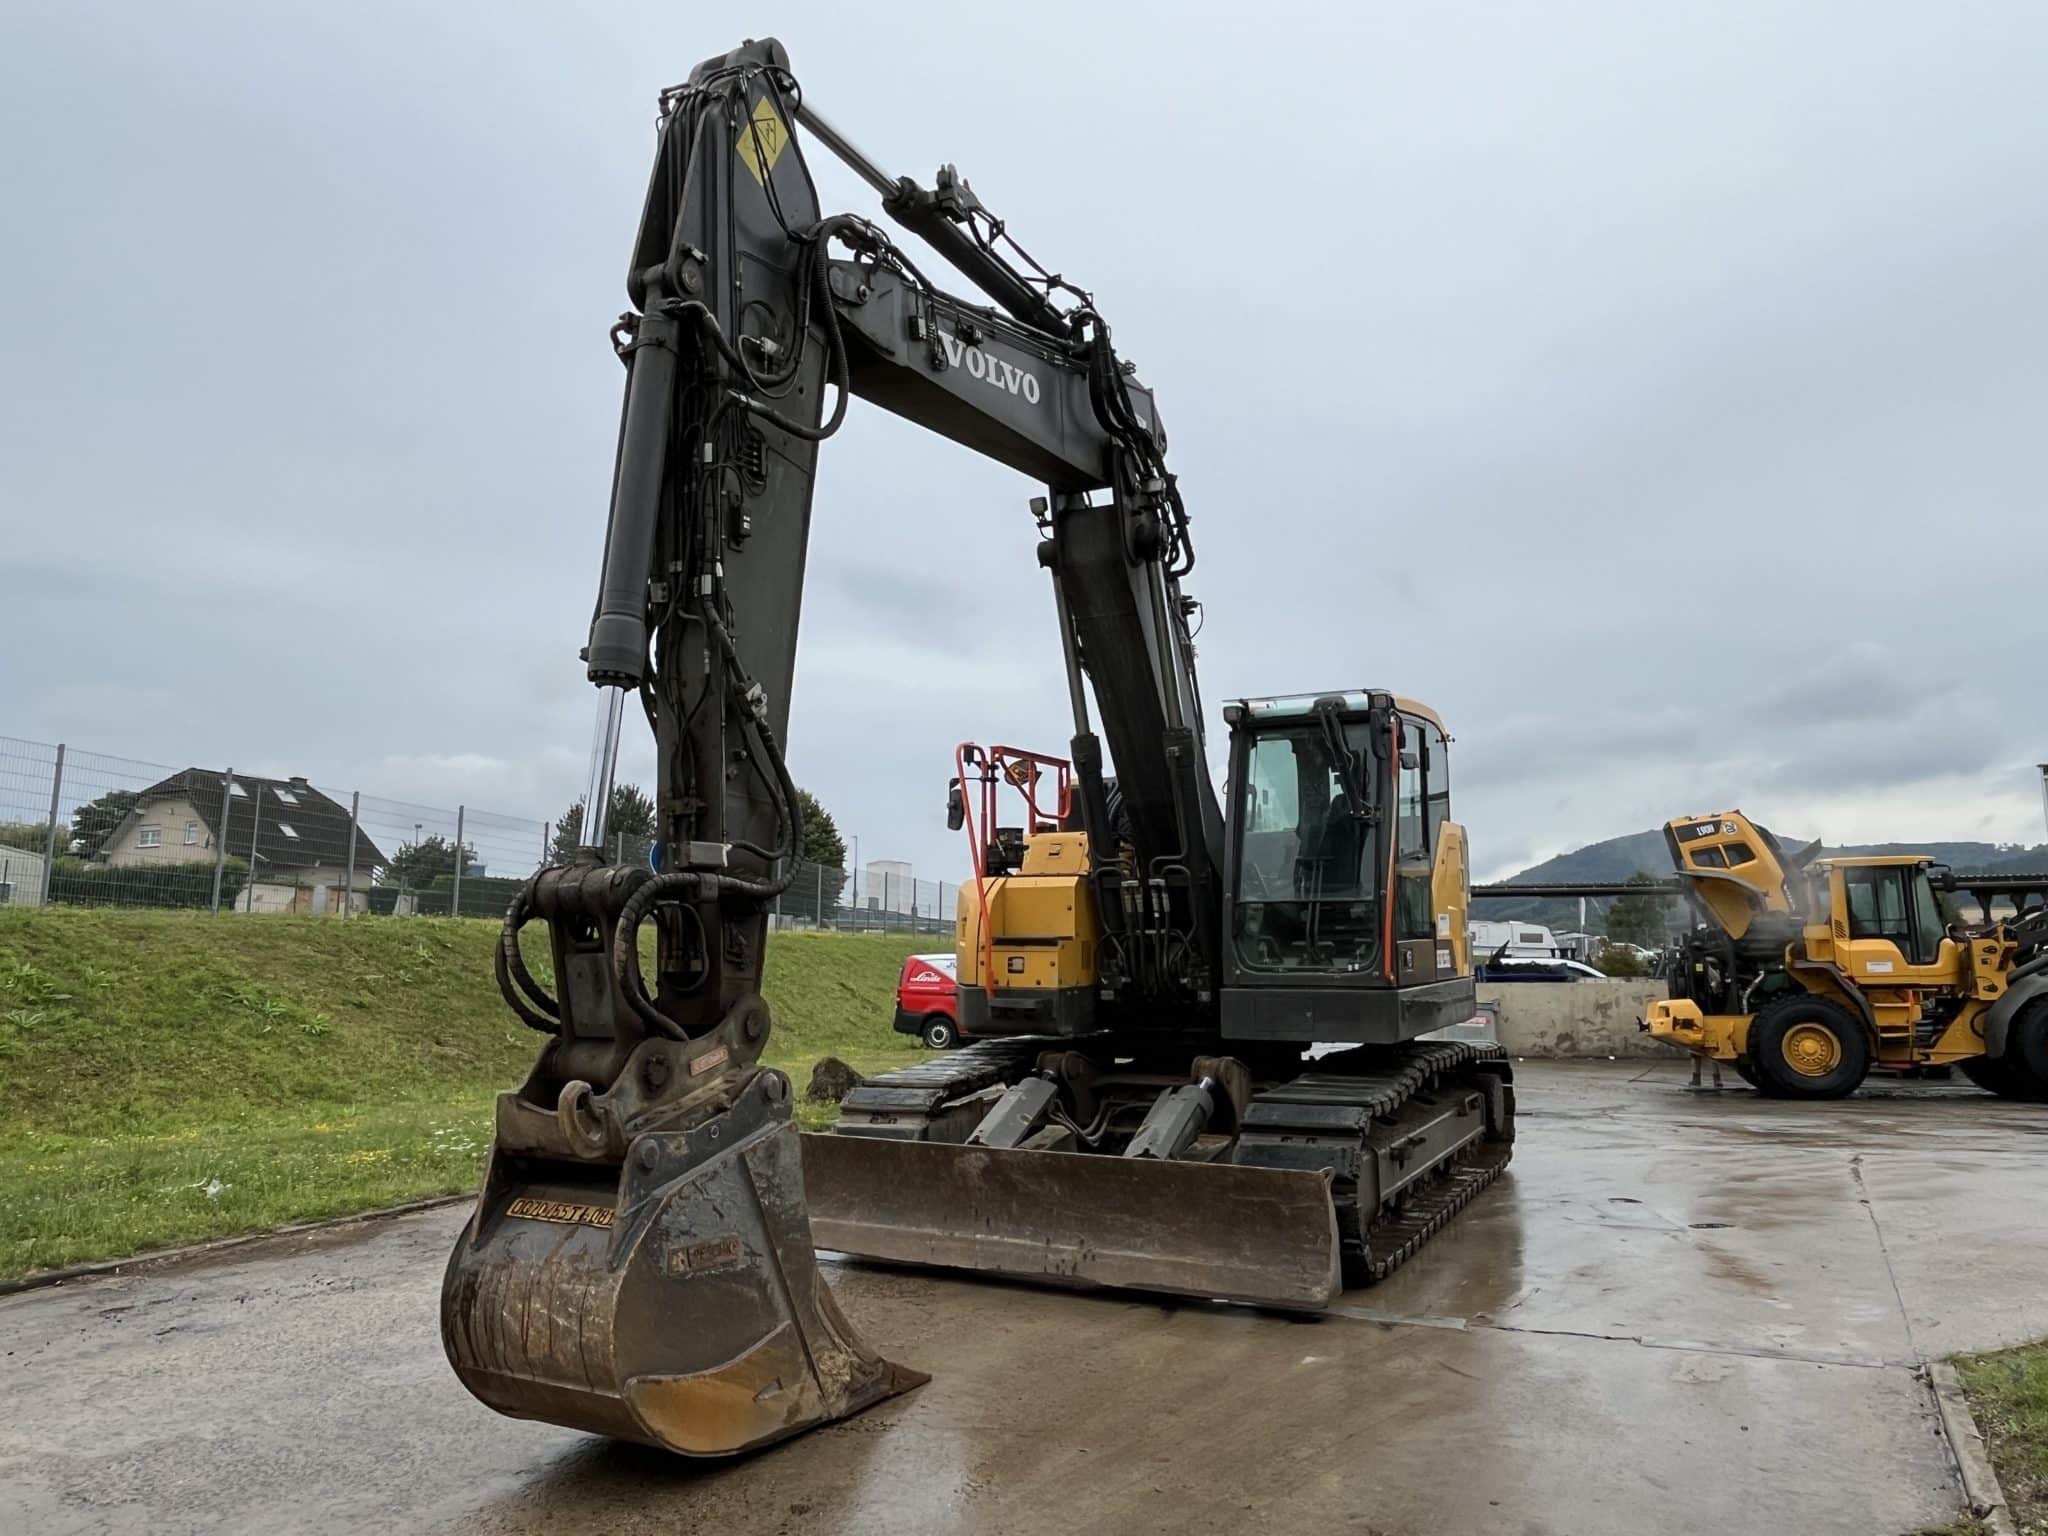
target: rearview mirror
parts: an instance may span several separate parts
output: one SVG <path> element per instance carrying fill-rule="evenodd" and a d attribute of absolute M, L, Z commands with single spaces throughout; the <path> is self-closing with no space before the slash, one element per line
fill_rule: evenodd
<path fill-rule="evenodd" d="M 950 781 L 947 799 L 946 821 L 949 830 L 960 831 L 964 824 L 965 808 L 960 782 L 957 778 Z"/>

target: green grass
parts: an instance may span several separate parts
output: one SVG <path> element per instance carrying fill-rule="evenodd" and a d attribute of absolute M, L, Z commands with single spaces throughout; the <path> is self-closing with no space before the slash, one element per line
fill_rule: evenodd
<path fill-rule="evenodd" d="M 0 1276 L 468 1190 L 477 1181 L 495 1093 L 523 1079 L 542 1038 L 515 1021 L 498 997 L 489 964 L 498 925 L 480 920 L 209 916 L 203 913 L 49 909 L 0 913 Z M 935 945 L 932 936 L 789 934 L 771 942 L 765 988 L 777 1019 L 766 1058 L 804 1085 L 816 1060 L 834 1054 L 871 1073 L 914 1059 L 918 1050 L 889 1027 L 902 956 Z M 803 1105 L 799 1116 L 812 1127 L 830 1120 L 831 1107 Z"/>
<path fill-rule="evenodd" d="M 1999 1353 L 1956 1359 L 1955 1364 L 2017 1528 L 2023 1533 L 2048 1532 L 2048 1341 Z"/>

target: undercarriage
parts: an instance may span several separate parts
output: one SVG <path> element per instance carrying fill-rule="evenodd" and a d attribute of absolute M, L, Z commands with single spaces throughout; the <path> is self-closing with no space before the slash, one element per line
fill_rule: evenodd
<path fill-rule="evenodd" d="M 1128 1287 L 1284 1308 L 1325 1306 L 1341 1287 L 1379 1281 L 1399 1266 L 1507 1165 L 1514 1137 L 1512 1067 L 1500 1047 L 1436 1041 L 1346 1050 L 1262 1081 L 1234 1058 L 1201 1057 L 1179 1075 L 1057 1039 L 993 1040 L 871 1080 L 850 1092 L 832 1134 L 806 1138 L 804 1174 L 818 1246 L 880 1260 L 980 1270 L 1032 1281 Z M 1228 1108 L 1191 1133 L 1177 1111 L 1203 1083 Z"/>

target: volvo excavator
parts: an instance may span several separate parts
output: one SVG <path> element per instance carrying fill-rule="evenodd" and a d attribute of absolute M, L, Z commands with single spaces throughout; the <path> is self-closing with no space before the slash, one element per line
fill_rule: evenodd
<path fill-rule="evenodd" d="M 1473 1013 L 1464 833 L 1449 817 L 1448 732 L 1426 707 L 1369 686 L 1244 698 L 1228 705 L 1229 795 L 1211 784 L 1191 631 L 1194 543 L 1159 413 L 1088 294 L 1033 260 L 950 166 L 929 187 L 884 173 L 806 99 L 781 45 L 761 39 L 705 62 L 660 99 L 657 153 L 613 340 L 627 376 L 599 592 L 582 661 L 599 697 L 580 853 L 533 876 L 509 906 L 494 965 L 507 1006 L 543 1040 L 527 1081 L 499 1098 L 484 1185 L 443 1280 L 443 1343 L 460 1380 L 491 1408 L 707 1457 L 747 1451 L 858 1411 L 925 1379 L 868 1348 L 836 1308 L 813 1246 L 874 1259 L 1308 1311 L 1399 1264 L 1496 1175 L 1512 1151 L 1510 1064 L 1498 1048 L 1417 1038 Z M 1029 477 L 1073 720 L 1067 816 L 1030 836 L 1017 868 L 990 871 L 966 905 L 983 966 L 966 979 L 976 1044 L 862 1086 L 830 1134 L 797 1135 L 787 1076 L 762 1061 L 774 1020 L 760 988 L 770 914 L 802 847 L 802 812 L 784 755 L 815 469 L 856 395 Z M 658 834 L 653 869 L 606 862 L 605 811 L 624 716 L 643 714 L 657 744 Z M 937 287 L 896 233 L 860 215 L 823 213 L 805 160 L 806 144 L 823 145 L 873 188 L 898 232 L 916 236 L 980 292 L 971 300 Z M 538 975 L 520 941 L 529 924 L 544 928 L 551 965 Z"/>

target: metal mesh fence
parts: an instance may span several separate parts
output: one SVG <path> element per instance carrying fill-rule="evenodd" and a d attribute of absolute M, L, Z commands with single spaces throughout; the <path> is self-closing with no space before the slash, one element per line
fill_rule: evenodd
<path fill-rule="evenodd" d="M 89 905 L 184 908 L 246 914 L 498 917 L 529 875 L 559 855 L 554 824 L 469 806 L 435 807 L 325 785 L 222 768 L 160 765 L 0 735 L 0 906 Z M 776 928 L 952 933 L 958 889 L 951 883 L 916 879 L 898 863 L 851 871 L 801 861 L 770 917 Z M 615 862 L 650 864 L 654 847 L 649 839 L 620 833 L 605 851 Z"/>

